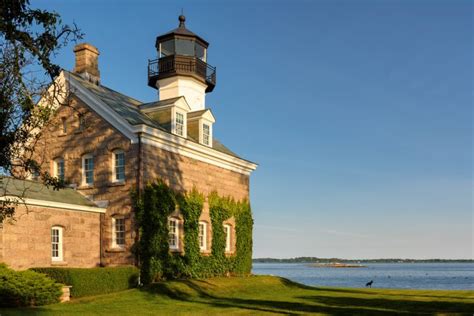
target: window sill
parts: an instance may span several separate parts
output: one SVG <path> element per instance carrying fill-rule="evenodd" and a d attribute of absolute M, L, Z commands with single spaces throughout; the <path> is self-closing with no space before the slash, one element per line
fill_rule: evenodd
<path fill-rule="evenodd" d="M 127 250 L 123 247 L 115 247 L 107 249 L 106 248 L 106 252 L 109 253 L 121 253 L 126 251 Z"/>
<path fill-rule="evenodd" d="M 113 187 L 116 186 L 124 186 L 126 183 L 126 181 L 113 181 L 115 182 L 111 182 L 110 181 L 109 186 Z"/>
<path fill-rule="evenodd" d="M 94 185 L 82 185 L 77 188 L 78 190 L 83 189 L 91 189 L 95 188 Z"/>
<path fill-rule="evenodd" d="M 68 264 L 67 262 L 63 261 L 52 261 L 51 264 L 51 266 L 67 266 Z"/>
<path fill-rule="evenodd" d="M 178 248 L 170 248 L 170 252 L 173 253 L 181 253 L 181 250 Z"/>
<path fill-rule="evenodd" d="M 62 133 L 58 134 L 58 137 L 64 137 L 68 135 L 67 133 Z"/>

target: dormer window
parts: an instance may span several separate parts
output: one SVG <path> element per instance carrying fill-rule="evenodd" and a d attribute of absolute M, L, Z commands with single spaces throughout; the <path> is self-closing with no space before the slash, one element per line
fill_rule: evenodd
<path fill-rule="evenodd" d="M 175 131 L 177 135 L 181 136 L 185 136 L 184 133 L 184 114 L 179 112 L 176 112 L 175 125 Z"/>
<path fill-rule="evenodd" d="M 203 144 L 209 146 L 210 144 L 210 126 L 207 124 L 203 124 L 202 127 L 202 140 Z"/>

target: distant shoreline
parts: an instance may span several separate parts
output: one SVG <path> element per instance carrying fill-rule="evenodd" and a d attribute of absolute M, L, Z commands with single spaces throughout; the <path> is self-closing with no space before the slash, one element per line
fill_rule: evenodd
<path fill-rule="evenodd" d="M 474 259 L 399 259 L 395 258 L 385 259 L 353 259 L 331 258 L 303 257 L 298 257 L 294 258 L 287 258 L 283 259 L 271 258 L 256 258 L 252 259 L 253 263 L 303 263 L 330 264 L 337 263 L 350 264 L 373 263 L 474 263 Z"/>

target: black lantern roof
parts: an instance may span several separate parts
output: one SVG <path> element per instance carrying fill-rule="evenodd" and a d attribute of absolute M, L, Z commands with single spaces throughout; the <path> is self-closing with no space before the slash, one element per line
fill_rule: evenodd
<path fill-rule="evenodd" d="M 186 19 L 184 15 L 180 15 L 178 19 L 179 19 L 179 26 L 169 32 L 159 36 L 155 39 L 157 48 L 159 43 L 170 39 L 180 37 L 188 38 L 193 38 L 200 42 L 206 49 L 209 45 L 209 43 L 201 37 L 197 35 L 188 29 L 186 28 L 185 23 Z"/>

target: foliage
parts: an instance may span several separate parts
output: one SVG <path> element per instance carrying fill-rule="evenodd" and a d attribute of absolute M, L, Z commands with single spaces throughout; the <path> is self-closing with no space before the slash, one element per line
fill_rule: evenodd
<path fill-rule="evenodd" d="M 63 284 L 72 286 L 71 291 L 71 297 L 79 297 L 102 294 L 120 291 L 135 287 L 138 283 L 138 270 L 136 267 L 128 266 L 122 267 L 78 268 L 35 268 L 29 269 L 36 272 L 43 273 L 54 280 Z"/>
<path fill-rule="evenodd" d="M 140 199 L 133 198 L 137 212 L 137 216 L 141 234 L 139 252 L 142 280 L 145 285 L 161 279 L 180 278 L 200 278 L 232 274 L 246 275 L 250 273 L 251 267 L 252 243 L 252 230 L 253 222 L 248 201 L 235 202 L 231 197 L 221 197 L 215 192 L 211 193 L 208 197 L 212 231 L 211 255 L 201 253 L 198 240 L 199 232 L 199 221 L 203 208 L 205 197 L 195 189 L 185 194 L 179 194 L 171 191 L 165 183 L 160 181 L 146 187 Z M 183 218 L 184 238 L 184 252 L 179 254 L 170 253 L 168 239 L 168 218 L 176 208 L 177 205 Z M 236 252 L 231 256 L 225 255 L 225 235 L 223 227 L 223 223 L 232 217 L 236 220 Z"/>
<path fill-rule="evenodd" d="M 332 258 L 305 257 L 304 257 L 297 257 L 293 258 L 287 258 L 283 259 L 279 258 L 256 258 L 252 260 L 255 263 L 332 263 L 336 262 L 343 263 L 474 263 L 474 259 L 412 259 L 394 258 L 372 259 L 354 259 Z"/>
<path fill-rule="evenodd" d="M 44 275 L 31 271 L 15 271 L 8 268 L 5 264 L 0 264 L 0 306 L 34 306 L 50 304 L 58 302 L 62 292 L 62 286 Z"/>
<path fill-rule="evenodd" d="M 166 277 L 171 273 L 170 268 L 171 260 L 169 252 L 168 232 L 168 217 L 176 208 L 175 195 L 167 185 L 161 181 L 155 183 L 147 185 L 143 193 L 144 197 L 142 202 L 136 204 L 138 224 L 140 228 L 140 244 L 139 248 L 141 272 L 141 281 L 145 284 L 150 283 L 160 278 Z"/>
<path fill-rule="evenodd" d="M 60 188 L 63 184 L 58 179 L 40 170 L 40 162 L 36 161 L 33 155 L 35 146 L 41 134 L 40 130 L 47 125 L 54 111 L 54 103 L 59 100 L 57 91 L 63 91 L 63 87 L 58 87 L 54 80 L 60 72 L 60 67 L 54 64 L 51 59 L 63 47 L 71 40 L 80 39 L 82 35 L 76 26 L 64 25 L 57 13 L 43 10 L 30 8 L 28 0 L 17 0 L 13 1 L 2 1 L 0 12 L 0 146 L 0 172 L 20 178 L 33 174 L 39 174 L 46 185 L 52 185 L 56 188 Z M 0 206 L 0 219 L 13 216 L 12 204 L 3 202 Z M 35 106 L 41 97 L 46 101 L 44 106 Z M 48 93 L 44 92 L 49 87 Z"/>

